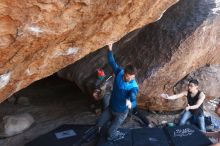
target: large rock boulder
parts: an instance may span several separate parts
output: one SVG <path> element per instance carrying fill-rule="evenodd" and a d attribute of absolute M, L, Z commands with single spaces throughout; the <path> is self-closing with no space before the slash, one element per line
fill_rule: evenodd
<path fill-rule="evenodd" d="M 4 129 L 4 133 L 0 133 L 2 134 L 0 136 L 4 137 L 8 137 L 13 136 L 19 134 L 23 132 L 27 129 L 31 127 L 30 126 L 34 123 L 34 119 L 31 114 L 27 113 L 20 113 L 22 114 L 11 115 L 7 115 L 3 117 Z"/>
<path fill-rule="evenodd" d="M 163 99 L 159 97 L 161 93 L 165 92 L 169 94 L 173 94 L 173 89 L 176 83 L 190 73 L 195 70 L 208 64 L 220 64 L 220 55 L 220 6 L 218 1 L 214 0 L 182 0 L 174 5 L 165 12 L 162 18 L 158 21 L 145 26 L 144 28 L 136 30 L 128 34 L 113 46 L 113 50 L 116 60 L 120 66 L 124 66 L 130 63 L 134 64 L 138 70 L 137 80 L 139 84 L 140 89 L 138 101 L 139 106 L 147 109 L 159 111 L 170 111 L 182 109 L 186 106 L 186 100 L 183 98 L 178 100 L 170 101 Z M 89 87 L 88 85 L 93 80 L 96 68 L 103 67 L 109 75 L 111 72 L 106 62 L 106 57 L 107 49 L 103 48 L 91 54 L 64 69 L 59 72 L 59 75 L 68 76 L 69 79 L 75 82 L 82 90 L 87 92 Z"/>
<path fill-rule="evenodd" d="M 1 102 L 17 91 L 27 86 L 37 80 L 50 75 L 64 67 L 78 60 L 93 51 L 103 46 L 109 42 L 115 40 L 117 40 L 129 32 L 144 25 L 158 20 L 166 9 L 178 1 L 179 0 L 120 0 L 116 1 L 108 0 L 103 0 L 99 1 L 95 0 L 11 0 L 1 0 L 0 3 L 0 85 L 0 102 Z"/>

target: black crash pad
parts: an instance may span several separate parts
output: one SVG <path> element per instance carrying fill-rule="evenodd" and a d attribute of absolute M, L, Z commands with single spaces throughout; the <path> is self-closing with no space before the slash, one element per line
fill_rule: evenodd
<path fill-rule="evenodd" d="M 77 125 L 65 124 L 46 134 L 42 135 L 41 136 L 26 144 L 24 145 L 27 146 L 73 146 L 81 141 L 83 137 L 84 137 L 86 133 L 90 132 L 90 130 L 94 127 L 91 125 Z M 56 134 L 61 132 L 62 133 L 64 131 L 74 131 L 75 135 L 69 137 L 61 138 L 62 139 L 57 138 Z"/>
<path fill-rule="evenodd" d="M 96 146 L 206 146 L 211 144 L 211 142 L 200 130 L 195 127 L 191 125 L 184 126 L 179 126 L 163 128 L 149 128 L 127 129 L 120 129 L 118 130 L 125 133 L 125 138 L 114 142 L 106 141 L 106 134 L 107 129 L 104 128 L 98 138 Z M 94 125 L 71 125 L 67 124 L 61 126 L 50 132 L 41 136 L 24 145 L 27 146 L 80 146 L 81 142 L 87 142 L 83 140 L 86 138 L 87 141 L 91 141 L 91 139 L 95 139 L 97 135 L 94 131 Z M 56 134 L 65 131 L 69 131 L 74 136 L 65 137 L 65 133 L 61 134 L 64 138 L 59 139 Z M 89 134 L 89 137 L 85 136 Z"/>
<path fill-rule="evenodd" d="M 120 132 L 124 132 L 125 134 L 125 138 L 114 142 L 108 141 L 107 142 L 106 136 L 105 134 L 101 134 L 100 138 L 99 138 L 97 146 L 169 146 L 167 140 L 166 135 L 165 137 L 163 129 L 159 128 L 139 128 L 135 129 L 119 129 Z"/>
<path fill-rule="evenodd" d="M 132 130 L 133 142 L 133 146 L 169 146 L 166 135 L 164 133 L 163 129 L 159 128 L 138 128 L 140 129 L 136 129 Z"/>
<path fill-rule="evenodd" d="M 107 135 L 102 134 L 99 138 L 97 146 L 207 146 L 213 143 L 211 143 L 211 142 L 200 130 L 193 126 L 189 125 L 185 126 L 179 126 L 163 128 L 148 128 L 128 129 L 119 129 L 119 131 L 127 133 L 124 139 L 113 142 L 111 142 L 107 141 L 106 136 Z"/>
<path fill-rule="evenodd" d="M 188 125 L 184 126 L 178 126 L 166 128 L 166 130 L 168 133 L 170 140 L 171 138 L 172 144 L 170 145 L 175 146 L 207 146 L 213 143 L 211 143 L 211 142 L 199 129 L 192 125 Z"/>

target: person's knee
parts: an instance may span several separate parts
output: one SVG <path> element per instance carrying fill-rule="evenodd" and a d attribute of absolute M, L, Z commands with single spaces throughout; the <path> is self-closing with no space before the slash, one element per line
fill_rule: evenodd
<path fill-rule="evenodd" d="M 120 125 L 124 122 L 128 115 L 128 112 L 127 114 L 121 115 L 118 119 L 117 121 L 119 125 Z"/>
<path fill-rule="evenodd" d="M 185 122 L 180 121 L 179 125 L 181 126 L 185 125 Z"/>
<path fill-rule="evenodd" d="M 180 118 L 179 124 L 180 126 L 185 125 L 187 121 L 186 120 L 182 118 L 181 120 Z"/>

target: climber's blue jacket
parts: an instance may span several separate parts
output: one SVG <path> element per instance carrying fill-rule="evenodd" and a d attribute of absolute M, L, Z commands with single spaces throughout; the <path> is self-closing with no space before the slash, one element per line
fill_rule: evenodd
<path fill-rule="evenodd" d="M 132 108 L 136 107 L 136 98 L 138 91 L 138 85 L 136 81 L 137 80 L 131 80 L 130 82 L 126 82 L 123 80 L 124 70 L 124 69 L 119 67 L 116 63 L 114 58 L 113 55 L 112 51 L 109 51 L 108 54 L 108 60 L 109 64 L 112 68 L 114 72 L 115 76 L 113 87 L 113 90 L 111 95 L 110 104 L 110 109 L 114 112 L 124 112 L 129 109 L 128 108 L 126 105 L 126 99 L 130 99 L 130 100 L 132 104 Z"/>

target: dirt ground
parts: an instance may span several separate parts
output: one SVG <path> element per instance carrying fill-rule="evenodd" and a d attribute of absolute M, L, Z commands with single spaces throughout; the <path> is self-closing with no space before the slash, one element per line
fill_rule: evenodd
<path fill-rule="evenodd" d="M 26 88 L 15 94 L 15 97 L 27 97 L 30 103 L 31 104 L 25 105 L 20 104 L 16 101 L 6 101 L 0 105 L 0 120 L 6 115 L 8 115 L 28 112 L 35 118 L 35 123 L 27 130 L 22 133 L 12 137 L 4 139 L 0 139 L 0 146 L 22 146 L 25 144 L 41 135 L 46 133 L 64 124 L 95 124 L 98 117 L 96 113 L 90 109 L 91 103 L 88 96 L 82 93 L 74 83 L 58 78 L 55 75 L 36 82 L 30 86 Z M 164 126 L 165 123 L 174 122 L 174 123 L 178 121 L 180 112 L 166 113 L 159 113 L 153 112 L 141 111 L 143 115 L 147 117 L 150 122 L 149 127 L 157 127 Z M 139 121 L 137 117 L 133 116 L 128 117 L 122 127 L 131 128 L 136 128 L 141 126 Z M 207 102 L 206 107 L 208 109 L 208 113 L 213 114 L 214 107 L 212 103 Z M 0 133 L 3 132 L 3 124 L 1 121 L 0 126 Z"/>

